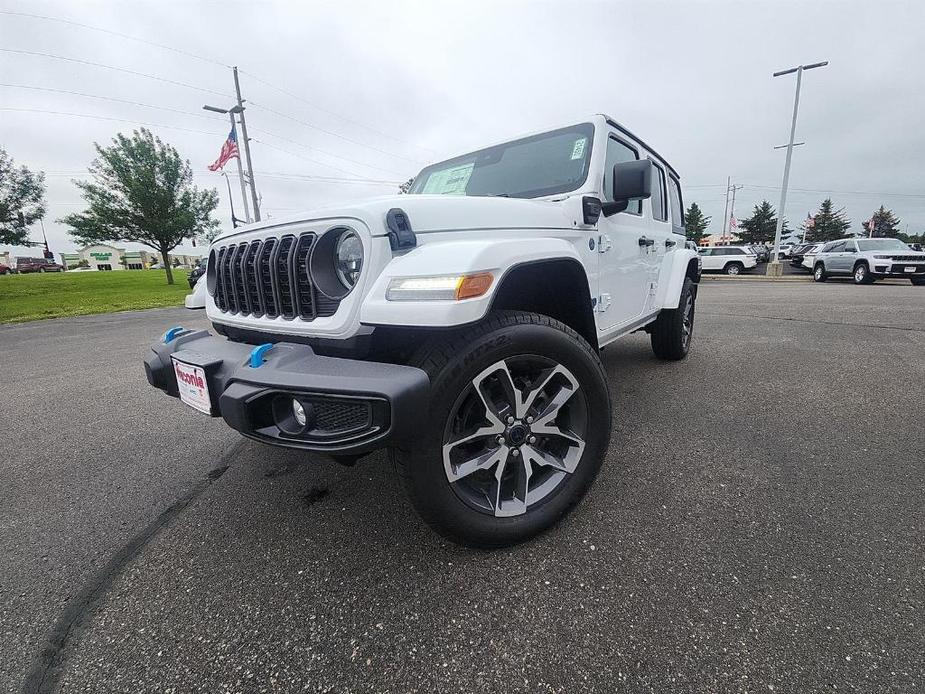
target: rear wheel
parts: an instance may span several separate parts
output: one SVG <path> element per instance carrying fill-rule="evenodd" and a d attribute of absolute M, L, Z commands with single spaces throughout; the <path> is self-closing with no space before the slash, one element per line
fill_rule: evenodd
<path fill-rule="evenodd" d="M 738 262 L 731 262 L 726 265 L 724 269 L 725 274 L 730 275 L 737 275 L 741 273 L 744 269 L 743 264 Z"/>
<path fill-rule="evenodd" d="M 866 263 L 862 262 L 856 265 L 854 269 L 853 279 L 855 284 L 870 284 L 873 280 L 872 276 Z"/>
<path fill-rule="evenodd" d="M 457 543 L 478 547 L 498 547 L 525 541 L 556 523 L 582 498 L 597 475 L 610 438 L 611 418 L 606 376 L 596 352 L 574 330 L 546 316 L 523 312 L 494 312 L 476 327 L 434 339 L 423 347 L 414 361 L 431 379 L 431 400 L 414 450 L 393 450 L 396 465 L 417 512 L 438 532 Z"/>
<path fill-rule="evenodd" d="M 827 278 L 826 272 L 823 264 L 819 263 L 814 268 L 813 274 L 813 278 L 815 282 L 824 282 Z"/>
<path fill-rule="evenodd" d="M 694 283 L 689 278 L 685 278 L 680 297 L 678 309 L 662 310 L 654 323 L 650 332 L 652 348 L 658 358 L 666 360 L 680 360 L 685 358 L 689 351 L 694 329 L 695 305 L 696 292 Z"/>

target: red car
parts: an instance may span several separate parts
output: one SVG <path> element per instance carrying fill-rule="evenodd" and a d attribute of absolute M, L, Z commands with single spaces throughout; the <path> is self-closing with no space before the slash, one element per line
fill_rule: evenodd
<path fill-rule="evenodd" d="M 21 274 L 36 272 L 64 272 L 63 266 L 45 258 L 16 258 L 16 271 Z"/>
<path fill-rule="evenodd" d="M 0 263 L 0 275 L 4 275 L 11 274 L 12 272 L 11 268 L 8 266 L 4 264 Z"/>

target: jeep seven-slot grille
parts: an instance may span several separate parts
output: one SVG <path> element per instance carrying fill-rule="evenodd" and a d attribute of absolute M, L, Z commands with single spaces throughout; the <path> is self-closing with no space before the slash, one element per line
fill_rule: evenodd
<path fill-rule="evenodd" d="M 215 256 L 217 273 L 214 297 L 216 307 L 222 312 L 244 316 L 312 320 L 320 316 L 324 317 L 334 315 L 340 301 L 328 299 L 316 289 L 309 273 L 308 259 L 317 235 L 313 233 L 304 233 L 297 237 L 293 235 L 241 243 L 218 248 Z"/>

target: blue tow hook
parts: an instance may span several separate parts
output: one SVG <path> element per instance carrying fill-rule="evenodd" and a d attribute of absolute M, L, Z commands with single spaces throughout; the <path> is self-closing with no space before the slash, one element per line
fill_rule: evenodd
<path fill-rule="evenodd" d="M 273 347 L 273 343 L 266 343 L 254 347 L 250 354 L 250 368 L 259 368 L 264 362 L 264 355 Z"/>
<path fill-rule="evenodd" d="M 164 334 L 163 339 L 164 344 L 168 344 L 179 334 L 185 330 L 182 326 L 177 326 L 170 329 Z"/>

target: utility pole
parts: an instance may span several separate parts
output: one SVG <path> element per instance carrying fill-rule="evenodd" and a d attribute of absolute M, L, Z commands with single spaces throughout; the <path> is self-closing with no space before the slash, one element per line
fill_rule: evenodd
<path fill-rule="evenodd" d="M 234 81 L 237 100 L 237 107 L 241 124 L 244 150 L 246 158 L 247 167 L 254 211 L 254 217 L 256 221 L 261 221 L 259 206 L 259 202 L 256 190 L 254 175 L 244 112 L 244 100 L 242 99 L 238 74 L 238 68 L 234 65 L 233 70 Z"/>
<path fill-rule="evenodd" d="M 723 220 L 720 244 L 724 242 L 726 235 L 726 229 L 728 217 L 729 194 L 731 182 L 731 176 L 727 176 L 727 182 Z"/>
<path fill-rule="evenodd" d="M 729 214 L 730 220 L 735 217 L 735 206 L 736 190 L 743 188 L 743 185 L 732 185 L 732 197 L 730 210 Z M 731 229 L 731 225 L 729 225 L 729 241 L 731 244 L 732 238 L 731 240 L 732 233 Z"/>
<path fill-rule="evenodd" d="M 240 151 L 237 157 L 236 156 L 238 172 L 241 188 L 245 214 L 245 223 L 251 223 L 246 184 L 242 166 Z M 237 142 L 236 124 L 234 118 L 234 114 L 238 112 L 239 106 L 234 106 L 230 109 L 225 109 L 204 104 L 203 109 L 213 112 L 224 114 L 229 114 L 231 127 L 231 131 L 235 136 Z"/>
<path fill-rule="evenodd" d="M 796 72 L 797 76 L 795 95 L 790 135 L 787 148 L 782 184 L 780 204 L 778 210 L 778 217 L 772 258 L 767 267 L 767 276 L 781 276 L 784 272 L 779 260 L 779 253 L 785 209 L 786 199 L 795 134 L 802 77 L 802 71 L 826 66 L 828 61 L 806 65 L 802 65 L 789 69 L 773 73 L 773 78 Z"/>

